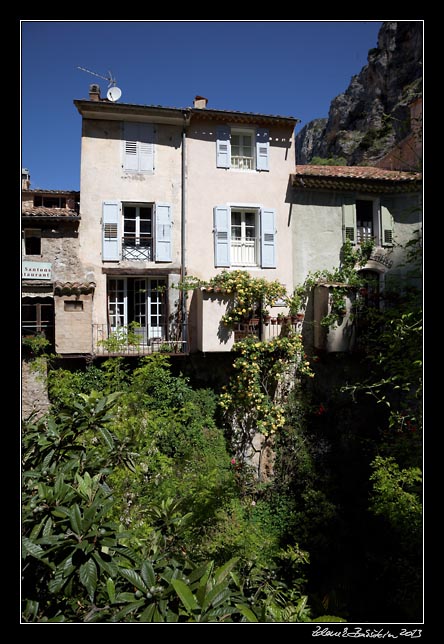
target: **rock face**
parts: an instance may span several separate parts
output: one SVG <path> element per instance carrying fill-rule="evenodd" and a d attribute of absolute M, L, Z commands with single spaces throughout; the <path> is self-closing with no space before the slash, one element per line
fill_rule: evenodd
<path fill-rule="evenodd" d="M 344 157 L 348 165 L 371 164 L 382 157 L 387 151 L 410 133 L 410 104 L 422 95 L 422 21 L 409 22 L 384 22 L 378 35 L 378 47 L 370 50 L 368 54 L 368 63 L 359 74 L 353 77 L 347 90 L 331 101 L 328 119 L 316 119 L 307 124 L 296 136 L 297 164 L 309 163 L 315 155 L 323 158 Z"/>

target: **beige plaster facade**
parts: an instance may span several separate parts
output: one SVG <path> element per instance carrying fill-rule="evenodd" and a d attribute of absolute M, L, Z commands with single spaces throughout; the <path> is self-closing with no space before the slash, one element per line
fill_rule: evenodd
<path fill-rule="evenodd" d="M 215 317 L 222 317 L 221 306 L 209 300 L 203 308 L 198 294 L 187 298 L 187 309 L 183 311 L 179 291 L 173 287 L 186 275 L 206 280 L 225 269 L 243 269 L 270 280 L 278 279 L 291 290 L 293 277 L 291 239 L 289 224 L 288 180 L 294 164 L 293 131 L 297 119 L 207 110 L 204 106 L 180 110 L 118 104 L 94 100 L 74 101 L 82 117 L 81 178 L 81 213 L 79 257 L 84 270 L 95 284 L 92 323 L 102 333 L 116 318 L 117 309 L 121 312 L 119 324 L 134 322 L 141 305 L 136 299 L 142 282 L 148 292 L 152 280 L 160 280 L 167 288 L 161 304 L 163 322 L 168 318 L 166 329 L 154 332 L 167 340 L 172 338 L 171 320 L 187 321 L 188 350 L 229 351 L 234 338 L 222 338 L 215 334 Z M 255 253 L 253 261 L 231 261 L 223 266 L 217 261 L 215 243 L 215 211 L 218 207 L 250 213 L 255 219 Z M 256 137 L 262 133 L 267 169 L 241 169 L 218 167 L 217 157 L 219 130 L 222 125 L 227 131 L 251 134 L 252 148 L 256 150 Z M 141 206 L 152 206 L 153 250 L 151 258 L 137 257 L 125 258 L 125 207 Z M 128 123 L 152 128 L 151 153 L 153 162 L 149 169 L 127 169 L 126 163 Z M 110 259 L 104 255 L 104 208 L 107 203 L 114 204 L 118 219 L 116 255 Z M 169 257 L 158 257 L 156 249 L 160 208 L 169 208 Z M 273 224 L 273 259 L 265 267 L 262 246 L 263 209 Z M 122 303 L 110 303 L 110 284 L 122 290 Z M 149 313 L 142 323 L 150 324 Z M 154 337 L 148 327 L 147 336 Z"/>

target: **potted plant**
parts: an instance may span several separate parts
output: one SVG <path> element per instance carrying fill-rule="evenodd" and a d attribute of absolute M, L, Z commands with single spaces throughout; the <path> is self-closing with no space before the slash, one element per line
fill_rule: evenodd
<path fill-rule="evenodd" d="M 304 311 L 306 304 L 306 293 L 304 287 L 297 287 L 291 296 L 287 296 L 286 301 L 289 308 L 289 313 L 291 317 L 291 321 L 293 324 L 304 319 Z"/>
<path fill-rule="evenodd" d="M 266 310 L 266 311 L 263 312 L 263 322 L 266 326 L 267 325 L 270 323 L 271 317 L 270 312 Z"/>

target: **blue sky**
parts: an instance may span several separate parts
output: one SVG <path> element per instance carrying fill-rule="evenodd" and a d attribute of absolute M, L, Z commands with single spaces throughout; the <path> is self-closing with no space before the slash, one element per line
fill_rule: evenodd
<path fill-rule="evenodd" d="M 81 119 L 73 103 L 74 99 L 88 99 L 89 84 L 98 82 L 105 97 L 108 83 L 77 68 L 84 67 L 105 76 L 111 71 L 122 93 L 121 103 L 178 107 L 191 106 L 195 95 L 203 95 L 209 99 L 208 108 L 293 116 L 300 119 L 296 132 L 312 119 L 327 116 L 331 100 L 346 90 L 352 77 L 366 64 L 369 49 L 377 46 L 377 35 L 383 21 L 33 21 L 21 21 L 21 164 L 30 170 L 32 188 L 78 190 L 80 173 Z"/>

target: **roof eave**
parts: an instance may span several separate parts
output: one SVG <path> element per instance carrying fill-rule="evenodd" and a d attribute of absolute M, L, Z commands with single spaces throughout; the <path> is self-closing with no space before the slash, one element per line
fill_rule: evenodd
<path fill-rule="evenodd" d="M 301 191 L 316 191 L 323 190 L 349 191 L 353 192 L 358 190 L 364 192 L 386 193 L 417 192 L 421 190 L 422 184 L 422 180 L 412 179 L 400 179 L 396 180 L 361 178 L 333 177 L 308 175 L 306 176 L 292 174 L 290 177 L 292 187 Z"/>
<path fill-rule="evenodd" d="M 106 101 L 73 100 L 74 103 L 82 117 L 88 119 L 99 119 L 108 120 L 165 123 L 181 125 L 185 122 L 189 122 L 190 112 L 188 108 L 181 109 L 177 108 L 170 108 L 159 106 L 148 106 L 119 103 L 114 103 Z"/>

